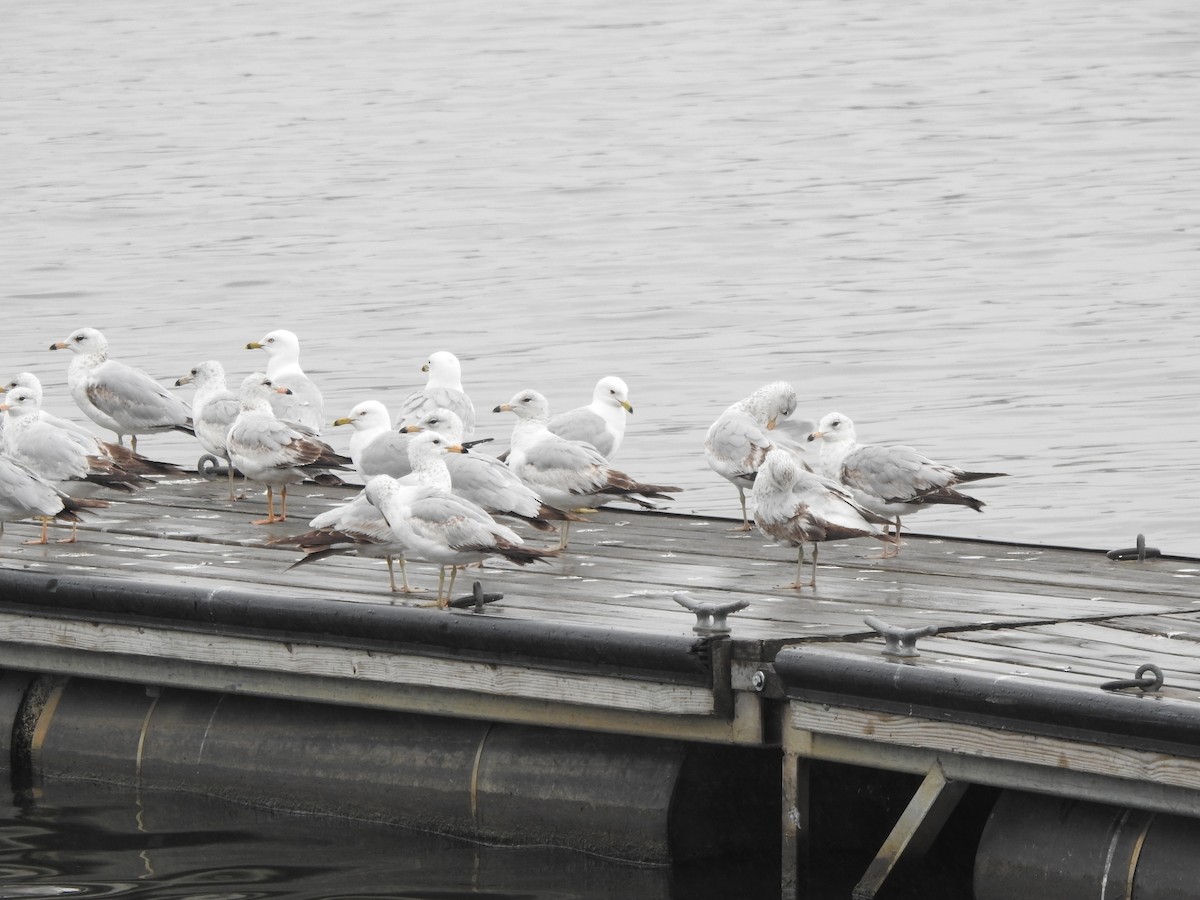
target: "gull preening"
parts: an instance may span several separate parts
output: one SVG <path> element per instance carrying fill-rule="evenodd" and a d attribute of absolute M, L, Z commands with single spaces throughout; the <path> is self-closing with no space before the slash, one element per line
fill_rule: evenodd
<path fill-rule="evenodd" d="M 270 524 L 287 519 L 287 486 L 304 480 L 306 476 L 332 468 L 344 469 L 351 463 L 350 459 L 335 452 L 332 447 L 276 416 L 270 402 L 270 394 L 286 392 L 288 388 L 276 385 L 263 373 L 252 373 L 243 380 L 239 393 L 239 413 L 226 436 L 230 462 L 249 480 L 266 485 L 268 512 L 266 519 L 256 520 L 253 524 Z M 280 513 L 276 516 L 274 506 L 274 490 L 277 486 L 281 492 Z"/>
<path fill-rule="evenodd" d="M 797 395 L 789 383 L 780 381 L 764 385 L 745 398 L 729 406 L 711 425 L 704 440 L 705 459 L 712 470 L 737 488 L 742 516 L 741 531 L 751 530 L 746 501 L 746 490 L 753 488 L 756 474 L 774 444 L 769 434 L 784 420 L 793 414 L 797 405 Z"/>
<path fill-rule="evenodd" d="M 73 355 L 68 370 L 68 383 L 70 392 L 77 405 L 92 421 L 117 435 L 119 444 L 123 442 L 124 435 L 131 435 L 131 446 L 136 453 L 138 435 L 175 430 L 193 434 L 189 405 L 164 388 L 145 372 L 108 357 L 108 343 L 103 334 L 94 328 L 81 328 L 72 332 L 66 340 L 52 344 L 49 350 L 69 349 Z"/>
<path fill-rule="evenodd" d="M 898 554 L 901 517 L 936 504 L 966 506 L 981 512 L 984 502 L 955 490 L 961 484 L 1001 476 L 1006 473 L 966 471 L 954 466 L 929 459 L 910 446 L 858 444 L 854 424 L 846 415 L 834 412 L 821 419 L 817 429 L 809 437 L 810 442 L 820 440 L 819 464 L 822 474 L 843 484 L 857 503 L 892 521 L 897 539 L 892 555 Z"/>
<path fill-rule="evenodd" d="M 595 383 L 591 403 L 551 416 L 547 426 L 550 431 L 565 439 L 583 441 L 592 445 L 607 459 L 613 460 L 623 441 L 627 416 L 633 413 L 627 385 L 620 377 L 606 376 Z"/>
<path fill-rule="evenodd" d="M 506 463 L 523 482 L 535 491 L 547 505 L 567 512 L 600 506 L 616 500 L 625 500 L 650 509 L 654 506 L 646 501 L 652 499 L 669 500 L 668 494 L 683 489 L 676 487 L 643 483 L 616 469 L 589 443 L 566 440 L 548 430 L 549 406 L 545 397 L 536 391 L 526 390 L 518 393 L 508 402 L 494 408 L 494 412 L 513 412 L 517 418 Z M 570 521 L 565 519 L 560 526 L 560 549 L 567 547 Z"/>
<path fill-rule="evenodd" d="M 285 387 L 290 391 L 286 394 L 277 393 L 269 400 L 278 418 L 308 431 L 314 436 L 320 435 L 324 420 L 324 408 L 322 393 L 301 367 L 299 362 L 300 348 L 299 340 L 296 334 L 286 329 L 278 329 L 270 332 L 257 341 L 250 341 L 245 349 L 263 349 L 267 354 L 268 360 L 265 374 L 275 385 Z"/>
<path fill-rule="evenodd" d="M 806 585 L 801 579 L 805 543 L 812 546 L 809 587 L 816 588 L 818 550 L 820 542 L 860 537 L 871 537 L 888 545 L 897 540 L 885 532 L 889 520 L 855 503 L 848 492 L 835 483 L 806 471 L 791 452 L 781 447 L 773 447 L 757 471 L 754 489 L 756 507 L 755 524 L 762 534 L 784 545 L 798 548 L 795 578 L 790 588 L 799 589 Z"/>

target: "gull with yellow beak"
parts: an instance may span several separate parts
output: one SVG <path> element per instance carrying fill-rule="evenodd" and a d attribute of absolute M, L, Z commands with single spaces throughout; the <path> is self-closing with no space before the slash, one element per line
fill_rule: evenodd
<path fill-rule="evenodd" d="M 592 444 L 606 459 L 613 460 L 623 440 L 626 422 L 626 416 L 633 413 L 633 408 L 628 398 L 629 394 L 628 386 L 620 377 L 608 376 L 598 380 L 590 403 L 553 416 L 548 423 L 548 430 L 568 440 L 577 440 Z"/>

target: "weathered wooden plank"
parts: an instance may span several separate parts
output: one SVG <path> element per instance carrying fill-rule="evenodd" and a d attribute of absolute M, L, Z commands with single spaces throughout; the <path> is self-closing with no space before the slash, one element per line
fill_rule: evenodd
<path fill-rule="evenodd" d="M 1143 781 L 1200 791 L 1200 760 L 1106 745 L 1093 744 L 1034 734 L 943 722 L 892 714 L 832 707 L 828 705 L 791 701 L 788 714 L 789 727 L 801 731 L 850 737 L 874 743 L 932 750 L 942 753 L 1025 763 L 1133 781 Z"/>

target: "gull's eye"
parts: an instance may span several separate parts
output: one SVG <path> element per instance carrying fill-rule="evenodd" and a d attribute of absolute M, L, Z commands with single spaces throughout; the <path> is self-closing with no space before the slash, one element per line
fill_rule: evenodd
<path fill-rule="evenodd" d="M 81 343 L 85 340 L 85 336 L 83 335 L 77 335 L 74 339 L 77 343 Z"/>

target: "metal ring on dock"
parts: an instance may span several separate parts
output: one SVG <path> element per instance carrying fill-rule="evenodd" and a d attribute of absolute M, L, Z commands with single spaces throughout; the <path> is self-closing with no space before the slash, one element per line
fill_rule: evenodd
<path fill-rule="evenodd" d="M 1164 679 L 1161 669 L 1155 665 L 1147 663 L 1137 669 L 1134 679 L 1116 680 L 1104 683 L 1100 686 L 1102 690 L 1113 691 L 1137 687 L 1144 692 L 1158 691 L 1162 687 Z"/>
<path fill-rule="evenodd" d="M 200 457 L 197 463 L 197 473 L 202 477 L 209 480 L 215 480 L 227 475 L 227 471 L 222 465 L 222 461 L 213 455 L 206 453 Z"/>
<path fill-rule="evenodd" d="M 1161 553 L 1158 549 L 1146 547 L 1144 534 L 1138 534 L 1135 547 L 1109 551 L 1106 555 L 1112 560 L 1124 560 L 1135 559 L 1142 561 L 1148 558 L 1160 557 Z"/>

